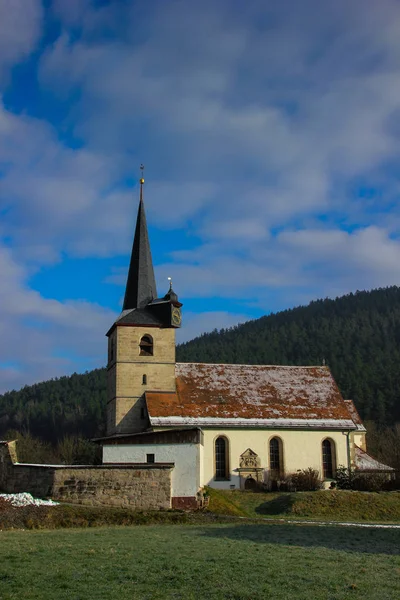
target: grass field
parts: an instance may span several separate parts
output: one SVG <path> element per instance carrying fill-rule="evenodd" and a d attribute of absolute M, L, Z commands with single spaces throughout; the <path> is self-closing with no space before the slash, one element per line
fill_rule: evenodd
<path fill-rule="evenodd" d="M 210 498 L 210 511 L 221 514 L 254 518 L 282 518 L 327 520 L 331 521 L 382 522 L 400 523 L 400 492 L 382 492 L 378 493 L 350 491 L 330 491 L 287 493 L 269 493 L 216 490 L 209 488 Z"/>
<path fill-rule="evenodd" d="M 282 520 L 307 520 L 400 523 L 400 492 L 373 493 L 337 491 L 286 493 L 277 494 L 214 490 L 210 489 L 210 501 L 209 510 L 202 512 L 168 511 L 156 511 L 138 512 L 120 507 L 97 507 L 74 505 L 68 505 L 14 508 L 7 502 L 0 498 L 0 529 L 48 529 L 102 526 L 168 524 L 193 524 L 206 525 L 220 522 L 225 523 L 228 517 L 235 519 L 239 517 L 261 520 L 269 519 Z"/>
<path fill-rule="evenodd" d="M 356 600 L 397 600 L 400 596 L 399 532 L 395 530 L 262 524 L 231 523 L 224 525 L 160 525 L 40 531 L 0 531 L 0 600 L 23 599 L 58 600 L 211 599 L 253 600 L 271 598 L 277 599 L 338 600 L 350 598 Z"/>

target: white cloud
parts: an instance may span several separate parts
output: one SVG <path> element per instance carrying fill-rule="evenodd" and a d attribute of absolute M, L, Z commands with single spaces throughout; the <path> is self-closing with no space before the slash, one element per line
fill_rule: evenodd
<path fill-rule="evenodd" d="M 146 202 L 148 215 L 151 223 L 165 227 L 182 226 L 196 217 L 198 212 L 211 204 L 218 192 L 218 187 L 210 183 L 201 181 L 183 182 L 178 186 L 174 183 L 169 181 L 160 181 L 152 182 L 150 173 L 150 180 L 145 188 L 144 195 Z"/>
<path fill-rule="evenodd" d="M 95 0 L 52 0 L 51 9 L 55 18 L 59 20 L 64 28 L 72 28 L 75 33 L 81 30 L 92 39 L 99 35 L 109 35 L 112 33 L 121 33 L 121 29 L 125 23 L 124 12 L 124 6 L 119 3 L 112 2 L 106 3 L 100 3 Z"/>
<path fill-rule="evenodd" d="M 224 254 L 222 245 L 199 246 L 196 250 L 175 253 L 173 262 L 158 267 L 158 273 L 164 277 L 168 274 L 173 276 L 174 288 L 182 298 L 205 298 L 209 296 L 232 297 L 249 307 L 255 302 L 264 311 L 286 308 L 320 297 L 332 297 L 360 289 L 368 289 L 396 284 L 400 284 L 400 239 L 392 239 L 386 230 L 375 227 L 369 227 L 349 233 L 338 229 L 287 231 L 280 233 L 276 239 L 271 238 L 264 243 L 255 244 L 250 256 Z"/>
<path fill-rule="evenodd" d="M 178 329 L 176 335 L 177 343 L 183 343 L 190 340 L 204 332 L 210 332 L 217 329 L 229 328 L 247 321 L 252 318 L 245 314 L 238 314 L 221 311 L 210 311 L 208 312 L 195 313 L 187 312 L 184 313 L 184 320 L 182 329 Z"/>
<path fill-rule="evenodd" d="M 93 9 L 93 4 L 92 0 L 53 0 L 52 9 L 55 15 L 62 20 L 65 25 L 73 25 L 71 26 L 81 25 L 85 18 Z"/>
<path fill-rule="evenodd" d="M 0 0 L 0 77 L 3 69 L 16 63 L 31 53 L 38 41 L 41 31 L 43 13 L 41 0 Z"/>
<path fill-rule="evenodd" d="M 214 225 L 213 223 L 205 225 L 202 234 L 205 238 L 217 238 L 224 240 L 234 240 L 235 244 L 240 240 L 244 240 L 246 244 L 250 239 L 254 243 L 260 240 L 265 240 L 269 238 L 269 233 L 264 222 L 255 218 L 231 219 L 228 217 L 226 221 L 217 221 Z"/>
<path fill-rule="evenodd" d="M 61 251 L 78 256 L 104 256 L 123 251 L 129 246 L 130 230 L 126 214 L 133 214 L 132 192 L 116 184 L 126 164 L 126 158 L 110 162 L 104 154 L 84 148 L 71 149 L 57 140 L 56 133 L 46 122 L 25 116 L 15 116 L 0 104 L 0 162 L 3 167 L 3 176 L 0 189 L 0 207 L 6 210 L 7 235 L 12 237 L 14 245 L 26 259 L 42 262 L 56 261 Z"/>
<path fill-rule="evenodd" d="M 29 289 L 28 275 L 38 266 L 68 257 L 109 256 L 129 252 L 134 218 L 133 195 L 123 182 L 142 161 L 146 164 L 146 200 L 149 223 L 161 229 L 181 228 L 187 235 L 178 252 L 172 235 L 169 258 L 157 271 L 160 282 L 170 274 L 181 297 L 231 296 L 247 305 L 276 310 L 317 297 L 399 282 L 399 221 L 395 213 L 400 207 L 396 157 L 400 150 L 400 4 L 395 0 L 338 0 L 334 2 L 282 0 L 278 3 L 205 0 L 201 5 L 184 1 L 98 4 L 89 0 L 54 0 L 48 12 L 62 23 L 60 37 L 43 52 L 38 69 L 41 94 L 72 108 L 58 128 L 25 114 L 16 115 L 0 104 L 1 236 L 11 240 L 14 252 L 2 264 L 11 291 L 4 298 L 18 335 L 24 337 L 26 318 L 49 324 L 71 349 L 78 331 L 72 324 L 82 310 L 94 332 L 104 325 L 101 309 L 83 303 L 50 301 Z M 36 46 L 41 26 L 41 3 L 30 0 L 0 0 L 0 63 L 10 65 L 24 59 Z M 49 357 L 54 373 L 68 367 L 54 352 L 54 339 L 40 328 L 30 327 L 29 348 L 38 378 L 48 367 L 34 357 Z M 186 337 L 210 323 L 218 327 L 241 318 L 221 311 L 197 318 L 188 315 Z M 359 184 L 380 189 L 372 198 L 356 197 Z M 60 141 L 66 131 L 80 144 L 75 149 Z M 15 364 L 2 357 L 8 379 L 15 376 Z M 116 273 L 108 280 L 123 284 L 126 278 Z"/>
<path fill-rule="evenodd" d="M 207 211 L 205 217 L 214 223 L 216 232 L 222 230 L 227 210 L 240 218 L 256 218 L 268 225 L 271 212 L 304 217 L 315 211 L 346 210 L 346 199 L 333 194 L 338 182 L 365 175 L 376 176 L 399 147 L 399 139 L 388 124 L 400 107 L 399 94 L 400 39 L 395 33 L 400 30 L 400 7 L 391 0 L 383 1 L 378 12 L 372 2 L 339 2 L 331 7 L 310 0 L 300 9 L 294 2 L 286 2 L 279 8 L 259 3 L 241 8 L 239 19 L 226 3 L 208 3 L 199 10 L 194 5 L 178 2 L 160 3 L 151 18 L 145 14 L 145 33 L 137 39 L 140 23 L 130 21 L 131 15 L 126 12 L 127 34 L 116 41 L 101 42 L 89 36 L 73 43 L 65 33 L 43 59 L 41 72 L 43 80 L 66 93 L 77 86 L 83 89 L 76 129 L 91 145 L 117 152 L 135 148 L 160 182 L 154 185 L 154 192 L 166 190 L 171 197 L 182 197 L 182 180 L 187 184 L 186 203 L 178 201 L 174 207 L 175 222 L 179 223 L 191 215 L 188 207 L 192 204 Z M 157 222 L 168 224 L 171 218 L 171 204 L 164 202 L 157 205 Z M 204 177 L 215 190 L 211 207 L 208 194 L 198 194 L 199 183 Z M 146 133 L 137 139 L 138 128 Z"/>
<path fill-rule="evenodd" d="M 82 364 L 91 369 L 104 363 L 106 348 L 104 335 L 117 314 L 98 305 L 82 301 L 66 300 L 62 302 L 52 299 L 45 298 L 35 291 L 29 288 L 27 273 L 25 269 L 15 261 L 9 248 L 0 244 L 0 271 L 1 275 L 0 304 L 2 308 L 0 316 L 0 393 L 10 389 L 17 388 L 24 384 L 31 383 L 72 372 L 76 370 L 82 370 Z"/>
<path fill-rule="evenodd" d="M 308 269 L 308 280 L 319 278 L 319 283 L 328 289 L 332 286 L 338 286 L 342 293 L 356 289 L 364 289 L 372 287 L 382 287 L 400 283 L 400 240 L 391 238 L 386 230 L 372 226 L 367 228 L 357 230 L 351 233 L 338 230 L 307 230 L 292 232 L 286 232 L 280 235 L 279 243 L 292 250 L 296 255 L 301 257 L 303 274 Z"/>
<path fill-rule="evenodd" d="M 289 285 L 295 285 L 299 283 L 291 265 L 286 265 L 282 269 L 282 260 L 270 249 L 269 260 L 261 261 L 221 253 L 221 248 L 214 253 L 204 248 L 199 248 L 197 252 L 185 253 L 186 260 L 182 263 L 172 262 L 158 266 L 158 273 L 164 281 L 168 275 L 173 276 L 174 288 L 182 298 L 205 298 L 209 296 L 232 297 L 238 300 L 251 302 L 267 292 L 268 288 L 283 288 Z"/>

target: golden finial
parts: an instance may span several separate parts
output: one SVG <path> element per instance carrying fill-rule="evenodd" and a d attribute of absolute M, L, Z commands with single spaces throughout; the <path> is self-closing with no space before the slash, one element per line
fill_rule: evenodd
<path fill-rule="evenodd" d="M 142 201 L 143 197 L 143 185 L 145 181 L 143 176 L 144 166 L 142 163 L 140 166 L 141 173 L 141 177 L 139 181 L 140 181 L 140 201 Z"/>

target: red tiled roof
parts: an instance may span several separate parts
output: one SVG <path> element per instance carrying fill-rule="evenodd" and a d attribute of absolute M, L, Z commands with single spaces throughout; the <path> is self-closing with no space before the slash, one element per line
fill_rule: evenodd
<path fill-rule="evenodd" d="M 344 401 L 348 409 L 350 414 L 353 421 L 357 426 L 357 428 L 364 431 L 366 427 L 364 427 L 361 419 L 354 403 L 351 399 L 345 399 Z"/>
<path fill-rule="evenodd" d="M 146 392 L 146 399 L 151 425 L 177 425 L 191 424 L 206 425 L 229 424 L 233 426 L 243 424 L 287 426 L 322 426 L 323 421 L 327 427 L 355 427 L 351 413 L 327 367 L 229 365 L 197 363 L 176 363 L 176 393 L 156 392 Z"/>

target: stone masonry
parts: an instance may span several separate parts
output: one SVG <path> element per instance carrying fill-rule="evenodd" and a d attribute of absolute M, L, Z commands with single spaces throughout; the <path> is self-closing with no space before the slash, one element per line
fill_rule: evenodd
<path fill-rule="evenodd" d="M 110 343 L 115 343 L 115 354 L 114 359 L 108 363 L 108 395 L 107 418 L 107 435 L 118 433 L 130 433 L 145 430 L 148 426 L 147 417 L 143 412 L 145 408 L 144 391 L 151 389 L 161 389 L 167 391 L 175 391 L 175 329 L 166 329 L 139 327 L 117 326 L 110 336 Z M 141 338 L 144 334 L 152 336 L 154 344 L 154 356 L 141 356 L 139 346 Z M 143 384 L 143 375 L 146 375 L 146 384 Z"/>
<path fill-rule="evenodd" d="M 154 510 L 171 508 L 171 472 L 174 466 L 170 463 L 86 466 L 32 465 L 17 463 L 16 442 L 0 442 L 0 490 L 8 493 L 29 492 L 38 498 L 50 497 L 56 500 L 87 505 L 101 505 L 129 507 L 138 510 Z"/>

